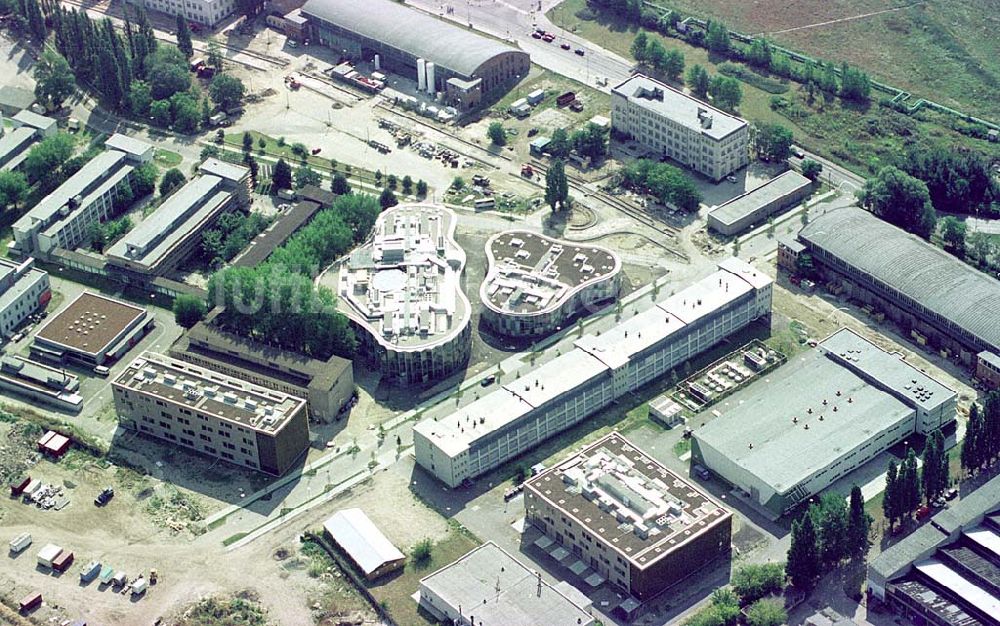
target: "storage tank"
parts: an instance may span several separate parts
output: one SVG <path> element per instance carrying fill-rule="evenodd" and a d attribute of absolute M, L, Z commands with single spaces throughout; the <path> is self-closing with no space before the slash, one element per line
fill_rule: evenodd
<path fill-rule="evenodd" d="M 424 59 L 420 58 L 417 61 L 417 77 L 418 91 L 422 91 L 426 90 L 426 64 Z"/>
<path fill-rule="evenodd" d="M 381 68 L 380 63 L 380 55 L 375 53 L 374 58 L 374 69 L 378 72 Z"/>
<path fill-rule="evenodd" d="M 431 62 L 426 62 L 426 79 L 427 91 L 432 94 L 436 92 L 435 71 L 435 63 Z"/>

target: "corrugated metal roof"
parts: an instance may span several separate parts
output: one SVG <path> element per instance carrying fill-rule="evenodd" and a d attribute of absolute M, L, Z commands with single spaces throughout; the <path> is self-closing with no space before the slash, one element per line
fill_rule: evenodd
<path fill-rule="evenodd" d="M 324 523 L 324 528 L 337 543 L 362 569 L 367 576 L 384 564 L 406 558 L 374 524 L 360 508 L 340 510 Z"/>
<path fill-rule="evenodd" d="M 302 8 L 303 13 L 326 21 L 358 34 L 406 52 L 467 77 L 472 76 L 483 63 L 500 54 L 522 51 L 497 41 L 477 34 L 390 0 L 309 0 Z"/>
<path fill-rule="evenodd" d="M 1000 346 L 1000 282 L 972 268 L 953 256 L 857 207 L 848 207 L 827 212 L 815 219 L 800 232 L 800 237 L 811 245 L 822 249 L 901 293 L 928 310 L 943 317 L 998 351 Z"/>

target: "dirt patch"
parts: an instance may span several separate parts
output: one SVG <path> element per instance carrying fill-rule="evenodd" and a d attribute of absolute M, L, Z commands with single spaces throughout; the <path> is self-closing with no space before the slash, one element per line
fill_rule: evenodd
<path fill-rule="evenodd" d="M 266 611 L 261 607 L 258 594 L 251 590 L 243 590 L 231 597 L 212 597 L 204 599 L 187 608 L 177 617 L 168 622 L 174 626 L 265 626 L 271 623 L 267 616 Z"/>

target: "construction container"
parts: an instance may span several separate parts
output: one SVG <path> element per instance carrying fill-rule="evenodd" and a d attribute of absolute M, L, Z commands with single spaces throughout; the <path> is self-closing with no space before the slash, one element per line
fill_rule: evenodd
<path fill-rule="evenodd" d="M 38 552 L 37 559 L 38 565 L 49 568 L 53 567 L 53 561 L 59 556 L 62 551 L 62 548 L 54 544 L 47 544 Z"/>
<path fill-rule="evenodd" d="M 110 583 L 115 573 L 114 569 L 110 566 L 104 565 L 101 570 L 100 577 L 99 575 L 100 584 L 105 585 Z"/>
<path fill-rule="evenodd" d="M 148 580 L 140 576 L 132 585 L 131 592 L 133 596 L 139 596 L 143 594 L 147 590 L 148 584 Z"/>
<path fill-rule="evenodd" d="M 19 553 L 32 544 L 32 537 L 30 533 L 22 533 L 9 542 L 9 548 L 11 553 L 15 554 Z"/>
<path fill-rule="evenodd" d="M 62 551 L 52 562 L 52 569 L 58 572 L 62 573 L 66 571 L 72 563 L 74 559 L 74 554 L 70 551 Z"/>
<path fill-rule="evenodd" d="M 10 483 L 10 491 L 11 497 L 17 497 L 23 494 L 24 490 L 31 482 L 30 476 L 27 476 L 22 479 L 14 481 Z"/>
<path fill-rule="evenodd" d="M 544 90 L 540 89 L 536 89 L 528 94 L 526 99 L 529 104 L 533 106 L 538 104 L 544 100 L 545 94 Z"/>
<path fill-rule="evenodd" d="M 41 593 L 32 593 L 22 598 L 19 604 L 20 610 L 22 613 L 27 612 L 41 605 L 42 603 L 42 597 Z"/>
<path fill-rule="evenodd" d="M 115 573 L 111 580 L 114 587 L 121 587 L 125 585 L 127 581 L 127 574 L 123 571 Z"/>
<path fill-rule="evenodd" d="M 40 489 L 43 483 L 40 479 L 32 479 L 24 488 L 22 493 L 24 497 L 29 498 Z"/>
<path fill-rule="evenodd" d="M 81 583 L 88 583 L 95 579 L 100 573 L 102 569 L 101 563 L 97 561 L 92 561 L 84 566 L 80 573 L 80 579 Z"/>

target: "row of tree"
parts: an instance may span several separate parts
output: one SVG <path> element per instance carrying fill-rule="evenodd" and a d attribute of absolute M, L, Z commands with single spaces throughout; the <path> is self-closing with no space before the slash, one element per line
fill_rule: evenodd
<path fill-rule="evenodd" d="M 984 467 L 991 465 L 1000 457 L 1000 391 L 993 391 L 986 396 L 982 407 L 974 403 L 970 408 L 965 436 L 961 450 L 961 464 L 963 469 L 974 474 Z"/>
<path fill-rule="evenodd" d="M 653 195 L 663 203 L 668 203 L 688 211 L 697 211 L 701 201 L 701 194 L 689 176 L 678 168 L 666 163 L 660 163 L 646 159 L 638 159 L 627 164 L 620 172 L 621 184 L 629 188 Z"/>
<path fill-rule="evenodd" d="M 921 504 L 922 496 L 920 473 L 917 465 L 916 454 L 912 448 L 907 448 L 906 454 L 902 463 L 897 466 L 895 460 L 890 461 L 886 475 L 886 487 L 884 493 L 882 505 L 884 515 L 889 522 L 890 530 L 897 521 L 908 520 Z"/>
<path fill-rule="evenodd" d="M 631 53 L 636 62 L 651 68 L 671 81 L 678 81 L 683 74 L 685 67 L 685 58 L 683 53 L 676 48 L 667 49 L 661 42 L 658 37 L 649 37 L 644 31 L 640 31 L 636 36 L 631 46 Z"/>
<path fill-rule="evenodd" d="M 220 216 L 213 228 L 203 232 L 202 237 L 201 249 L 203 258 L 207 260 L 211 269 L 218 269 L 226 262 L 231 260 L 249 245 L 250 241 L 265 229 L 272 221 L 259 213 L 234 210 Z"/>
<path fill-rule="evenodd" d="M 855 485 L 851 491 L 848 505 L 842 496 L 831 492 L 823 494 L 818 501 L 811 503 L 806 511 L 792 524 L 791 541 L 786 566 L 787 576 L 795 587 L 805 590 L 812 589 L 826 568 L 838 566 L 844 558 L 863 559 L 870 548 L 869 532 L 872 519 L 864 510 L 864 502 L 860 488 Z"/>

